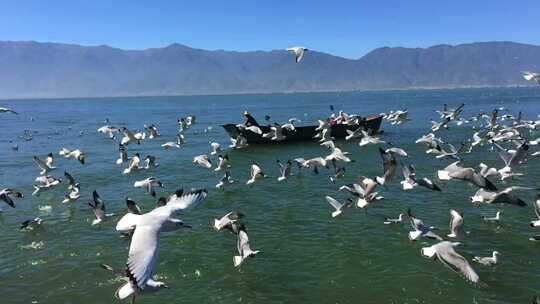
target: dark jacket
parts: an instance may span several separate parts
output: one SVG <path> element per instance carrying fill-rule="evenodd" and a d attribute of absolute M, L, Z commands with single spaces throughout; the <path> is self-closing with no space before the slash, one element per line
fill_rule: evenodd
<path fill-rule="evenodd" d="M 254 118 L 249 114 L 248 114 L 246 115 L 245 115 L 247 119 L 246 123 L 245 121 L 245 125 L 246 127 L 253 126 L 260 126 Z"/>

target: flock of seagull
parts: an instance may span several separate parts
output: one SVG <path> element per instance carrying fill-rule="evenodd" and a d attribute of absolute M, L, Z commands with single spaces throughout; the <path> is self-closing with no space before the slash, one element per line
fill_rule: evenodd
<path fill-rule="evenodd" d="M 490 113 L 480 113 L 468 119 L 461 118 L 465 105 L 452 109 L 445 106 L 439 113 L 440 121 L 432 121 L 431 132 L 416 140 L 416 144 L 425 145 L 427 154 L 442 160 L 453 160 L 451 164 L 436 171 L 438 181 L 458 180 L 475 185 L 478 189 L 470 199 L 473 203 L 492 204 L 507 204 L 523 208 L 528 204 L 517 196 L 516 191 L 535 191 L 540 189 L 512 185 L 501 191 L 491 179 L 510 180 L 523 175 L 519 172 L 521 165 L 534 157 L 540 157 L 540 152 L 529 153 L 530 147 L 540 144 L 540 138 L 530 137 L 540 125 L 540 120 L 523 120 L 521 115 L 501 114 L 504 109 L 495 109 Z M 295 176 L 295 171 L 309 170 L 318 176 L 322 168 L 330 169 L 329 182 L 335 185 L 346 175 L 346 164 L 353 162 L 349 152 L 343 151 L 332 136 L 332 121 L 338 117 L 342 119 L 340 123 L 351 126 L 345 141 L 358 140 L 358 147 L 377 145 L 383 169 L 380 176 L 358 176 L 358 183 L 339 185 L 335 191 L 346 191 L 351 196 L 342 203 L 330 196 L 325 198 L 332 209 L 331 218 L 339 217 L 355 208 L 367 210 L 385 198 L 380 193 L 393 183 L 400 168 L 404 179 L 398 183 L 405 192 L 420 187 L 437 193 L 444 190 L 431 179 L 417 175 L 414 165 L 405 161 L 409 154 L 405 150 L 381 139 L 381 134 L 375 134 L 361 125 L 361 117 L 340 112 L 339 116 L 334 114 L 327 120 L 319 120 L 315 140 L 328 151 L 328 155 L 307 159 L 300 157 L 277 163 L 279 170 L 278 182 L 286 182 Z M 153 210 L 144 214 L 132 199 L 126 198 L 127 213 L 118 219 L 115 230 L 131 239 L 125 271 L 119 271 L 108 265 L 102 264 L 103 268 L 122 276 L 126 282 L 114 293 L 118 299 L 131 298 L 135 303 L 135 296 L 168 288 L 165 282 L 156 281 L 153 277 L 158 258 L 160 233 L 192 227 L 178 218 L 204 201 L 208 194 L 206 189 L 178 190 L 165 197 L 159 197 Z M 383 224 L 392 225 L 403 223 L 407 217 L 411 227 L 407 237 L 413 242 L 425 238 L 437 241 L 432 246 L 421 248 L 421 255 L 437 260 L 479 287 L 487 287 L 468 260 L 456 251 L 462 243 L 457 241 L 470 237 L 464 227 L 464 216 L 457 210 L 451 209 L 449 233 L 444 236 L 436 233 L 438 228 L 426 224 L 410 209 L 394 218 L 387 218 Z M 143 159 L 139 153 L 129 156 L 128 149 L 130 145 L 161 137 L 156 125 L 144 125 L 144 130 L 135 132 L 125 127 L 117 127 L 108 124 L 96 130 L 113 140 L 122 135 L 118 144 L 119 156 L 115 163 L 124 166 L 122 174 L 126 175 L 159 167 L 154 155 L 146 155 Z M 72 204 L 81 198 L 81 186 L 69 172 L 64 172 L 65 181 L 50 174 L 56 170 L 53 153 L 49 153 L 44 159 L 34 155 L 34 161 L 40 170 L 32 196 L 54 188 L 67 181 L 68 191 L 62 203 Z M 241 220 L 244 216 L 241 212 L 232 211 L 214 220 L 214 231 L 229 230 L 236 236 L 238 255 L 232 256 L 233 267 L 239 267 L 260 251 L 251 249 L 246 226 Z M 203 169 L 224 173 L 215 187 L 220 190 L 238 182 L 232 179 L 230 158 L 218 142 L 209 142 L 209 153 L 195 156 L 192 161 Z M 481 162 L 477 168 L 463 166 L 462 158 L 484 144 L 501 157 L 501 169 L 490 168 Z M 448 128 L 452 124 L 462 125 L 474 123 L 475 133 L 469 141 L 462 142 L 458 149 L 435 134 Z M 299 119 L 293 118 L 285 125 L 274 124 L 266 134 L 259 126 L 243 124 L 237 125 L 243 132 L 252 132 L 275 141 L 284 140 L 283 129 L 294 130 Z M 115 213 L 107 213 L 104 200 L 93 190 L 90 206 L 97 217 L 90 223 L 97 226 L 115 217 Z M 179 129 L 176 141 L 162 143 L 163 149 L 181 148 L 185 143 L 183 132 L 196 123 L 196 116 L 191 116 L 177 120 Z M 249 188 L 261 184 L 270 176 L 254 161 L 250 166 L 250 177 L 245 183 Z M 134 187 L 143 189 L 153 197 L 157 196 L 155 188 L 164 186 L 156 176 L 134 182 Z M 392 126 L 410 122 L 407 109 L 381 114 Z M 62 147 L 57 154 L 85 165 L 85 151 Z M 23 198 L 23 193 L 6 187 L 0 191 L 0 200 L 15 208 L 14 198 Z M 491 257 L 476 256 L 471 260 L 481 265 L 490 266 L 500 263 L 501 252 L 493 249 Z M 39 229 L 44 221 L 38 217 L 21 223 L 21 230 Z M 230 149 L 242 149 L 249 145 L 243 134 L 231 139 Z M 540 227 L 540 195 L 532 205 L 537 218 L 529 223 L 533 227 Z M 296 54 L 296 62 L 301 61 L 307 48 L 300 47 L 288 49 Z M 482 217 L 485 222 L 498 222 L 502 220 L 502 213 L 499 209 L 492 217 Z M 540 82 L 539 74 L 529 73 L 523 77 Z M 0 107 L 0 113 L 18 113 L 10 109 Z M 540 240 L 540 235 L 534 235 L 530 240 Z"/>

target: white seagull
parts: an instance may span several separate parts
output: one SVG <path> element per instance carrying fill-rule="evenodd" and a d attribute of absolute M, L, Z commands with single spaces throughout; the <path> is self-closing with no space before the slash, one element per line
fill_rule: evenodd
<path fill-rule="evenodd" d="M 457 273 L 461 275 L 468 281 L 473 283 L 482 288 L 486 288 L 489 286 L 481 281 L 479 277 L 475 271 L 465 258 L 456 252 L 454 248 L 461 245 L 461 243 L 457 242 L 442 241 L 430 247 L 425 247 L 421 249 L 422 255 L 431 258 L 435 258 L 443 264 L 447 266 Z"/>
<path fill-rule="evenodd" d="M 206 190 L 197 190 L 184 193 L 180 190 L 170 196 L 167 205 L 156 208 L 148 213 L 140 215 L 135 215 L 131 219 L 131 226 L 136 229 L 133 234 L 128 256 L 126 273 L 129 281 L 117 290 L 116 295 L 119 299 L 124 299 L 131 296 L 159 290 L 167 287 L 165 283 L 156 281 L 152 278 L 158 257 L 160 232 L 168 232 L 177 230 L 181 228 L 190 228 L 190 226 L 183 223 L 183 221 L 173 217 L 181 213 L 193 208 L 203 201 L 207 194 Z"/>
<path fill-rule="evenodd" d="M 353 201 L 351 199 L 347 199 L 347 202 L 343 203 L 338 202 L 338 201 L 333 198 L 329 196 L 327 196 L 325 197 L 327 201 L 335 210 L 336 211 L 332 212 L 332 217 L 334 218 L 337 216 L 342 214 L 343 208 L 347 207 L 351 205 Z"/>
<path fill-rule="evenodd" d="M 250 248 L 249 239 L 246 230 L 245 225 L 241 224 L 238 231 L 237 248 L 239 255 L 233 257 L 233 261 L 234 267 L 239 267 L 248 257 L 253 257 L 261 251 L 257 251 L 259 250 L 254 251 Z"/>
<path fill-rule="evenodd" d="M 301 46 L 295 46 L 297 47 L 292 47 L 287 49 L 287 51 L 289 51 L 294 52 L 295 56 L 295 59 L 296 63 L 299 63 L 302 59 L 306 51 L 309 51 L 308 48 Z"/>

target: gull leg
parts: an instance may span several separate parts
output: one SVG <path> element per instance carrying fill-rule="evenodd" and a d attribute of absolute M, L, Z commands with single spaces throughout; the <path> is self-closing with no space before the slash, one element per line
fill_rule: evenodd
<path fill-rule="evenodd" d="M 134 293 L 131 300 L 131 304 L 135 304 L 135 301 L 136 297 Z"/>

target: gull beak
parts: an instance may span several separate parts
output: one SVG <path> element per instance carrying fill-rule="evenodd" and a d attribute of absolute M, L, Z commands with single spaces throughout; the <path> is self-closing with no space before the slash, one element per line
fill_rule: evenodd
<path fill-rule="evenodd" d="M 183 224 L 183 227 L 186 228 L 192 228 L 192 226 L 187 224 Z"/>

